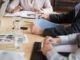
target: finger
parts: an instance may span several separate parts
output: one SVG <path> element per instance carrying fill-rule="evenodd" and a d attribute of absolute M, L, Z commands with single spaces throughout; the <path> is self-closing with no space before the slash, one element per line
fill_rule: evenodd
<path fill-rule="evenodd" d="M 41 19 L 45 19 L 45 18 L 42 14 L 40 17 Z"/>
<path fill-rule="evenodd" d="M 37 17 L 40 18 L 41 16 L 41 14 L 37 14 Z"/>
<path fill-rule="evenodd" d="M 51 37 L 47 36 L 45 40 L 45 43 L 50 43 L 52 39 Z"/>

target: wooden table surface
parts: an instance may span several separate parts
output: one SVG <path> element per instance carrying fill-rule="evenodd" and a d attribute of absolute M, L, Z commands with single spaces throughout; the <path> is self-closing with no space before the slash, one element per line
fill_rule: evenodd
<path fill-rule="evenodd" d="M 8 34 L 12 33 L 13 29 L 12 30 L 13 26 L 13 20 L 15 20 L 19 19 L 23 21 L 24 21 L 24 26 L 25 24 L 28 28 L 29 26 L 29 29 L 24 31 L 24 32 L 27 36 L 29 40 L 29 42 L 25 44 L 23 44 L 23 45 L 20 49 L 14 48 L 14 45 L 12 44 L 0 44 L 0 50 L 9 50 L 22 51 L 25 53 L 26 60 L 30 60 L 30 58 L 33 46 L 34 42 L 41 42 L 44 38 L 44 37 L 37 35 L 31 34 L 31 33 L 30 29 L 33 23 L 34 19 L 29 19 L 17 17 L 2 17 L 4 18 L 0 18 L 1 21 L 0 24 L 1 22 L 0 27 L 0 34 Z M 6 45 L 6 46 L 5 47 L 5 45 Z"/>

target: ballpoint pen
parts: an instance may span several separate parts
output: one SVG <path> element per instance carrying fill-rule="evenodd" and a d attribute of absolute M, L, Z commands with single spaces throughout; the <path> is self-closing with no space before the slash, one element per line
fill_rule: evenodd
<path fill-rule="evenodd" d="M 52 46 L 57 46 L 59 44 L 54 42 L 50 42 L 48 43 L 54 45 Z M 43 47 L 44 43 L 45 42 L 41 42 L 41 47 Z"/>

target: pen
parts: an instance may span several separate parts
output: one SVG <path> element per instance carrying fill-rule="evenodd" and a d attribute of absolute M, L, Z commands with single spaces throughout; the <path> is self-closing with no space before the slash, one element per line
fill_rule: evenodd
<path fill-rule="evenodd" d="M 57 46 L 59 44 L 54 42 L 50 42 L 48 43 L 54 45 L 52 46 Z M 41 42 L 41 47 L 43 47 L 44 43 L 45 42 Z"/>

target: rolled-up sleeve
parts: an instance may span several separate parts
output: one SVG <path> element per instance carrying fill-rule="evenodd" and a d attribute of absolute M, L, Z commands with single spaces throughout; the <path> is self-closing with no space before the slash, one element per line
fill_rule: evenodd
<path fill-rule="evenodd" d="M 8 12 L 12 12 L 15 8 L 15 7 L 19 5 L 19 0 L 13 0 L 8 6 L 7 10 Z"/>
<path fill-rule="evenodd" d="M 46 56 L 48 60 L 68 60 L 68 58 L 63 56 L 59 54 L 58 53 L 58 52 L 53 49 L 52 50 L 47 52 Z"/>
<path fill-rule="evenodd" d="M 43 8 L 44 6 L 43 12 L 48 13 L 52 13 L 53 11 L 53 9 L 51 5 L 50 0 L 46 0 L 44 3 Z"/>
<path fill-rule="evenodd" d="M 60 36 L 58 36 L 61 40 L 61 44 L 75 44 L 77 40 L 78 36 L 79 34 L 80 36 L 80 33 L 74 33 L 72 34 Z"/>

